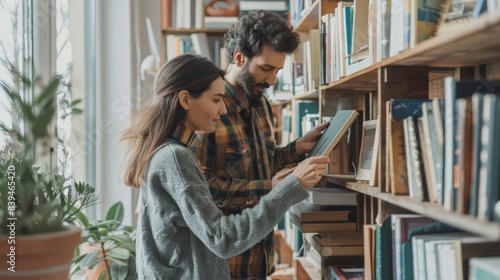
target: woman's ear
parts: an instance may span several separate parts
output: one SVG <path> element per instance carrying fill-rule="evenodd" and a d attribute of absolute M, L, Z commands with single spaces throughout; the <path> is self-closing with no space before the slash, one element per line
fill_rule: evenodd
<path fill-rule="evenodd" d="M 190 106 L 190 101 L 191 97 L 188 92 L 187 90 L 183 90 L 178 93 L 178 99 L 180 104 L 186 111 L 189 110 Z"/>

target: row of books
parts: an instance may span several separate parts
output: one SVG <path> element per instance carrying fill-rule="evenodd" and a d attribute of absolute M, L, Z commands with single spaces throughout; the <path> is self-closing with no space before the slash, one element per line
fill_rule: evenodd
<path fill-rule="evenodd" d="M 222 44 L 221 40 L 209 38 L 205 33 L 192 33 L 188 35 L 182 35 L 168 34 L 166 37 L 166 55 L 167 61 L 179 55 L 186 53 L 196 53 L 204 56 L 213 61 L 215 65 L 222 69 L 226 69 L 228 64 L 227 60 L 226 51 Z"/>
<path fill-rule="evenodd" d="M 161 0 L 160 7 L 160 22 L 162 29 L 173 28 L 195 28 L 200 29 L 204 27 L 205 9 L 204 0 Z"/>
<path fill-rule="evenodd" d="M 316 29 L 311 29 L 307 40 L 303 42 L 302 56 L 296 59 L 302 61 L 303 67 L 305 90 L 310 90 L 329 83 L 356 72 L 384 59 L 398 54 L 437 34 L 437 30 L 443 33 L 458 22 L 473 20 L 473 10 L 477 9 L 476 16 L 483 10 L 484 1 L 406 0 L 397 0 L 365 1 L 356 0 L 352 1 L 339 1 L 335 8 L 321 16 L 320 26 Z M 296 24 L 297 20 L 292 17 L 301 14 L 293 10 L 302 8 L 303 0 L 291 1 L 292 24 Z"/>
<path fill-rule="evenodd" d="M 469 274 L 469 260 L 474 257 L 500 256 L 500 243 L 483 237 L 477 237 L 423 216 L 412 214 L 392 214 L 385 219 L 381 225 L 365 225 L 365 227 L 372 228 L 374 238 L 371 243 L 373 254 L 368 259 L 365 250 L 365 273 L 368 279 L 451 279 L 466 279 Z"/>
<path fill-rule="evenodd" d="M 500 99 L 497 93 L 500 89 L 500 83 L 491 81 L 458 82 L 449 77 L 444 80 L 445 99 L 421 100 L 392 100 L 387 103 L 386 143 L 387 149 L 387 182 L 393 195 L 408 195 L 420 201 L 429 201 L 440 204 L 447 210 L 475 216 L 482 220 L 500 220 L 494 210 L 500 203 L 500 192 L 498 188 L 500 177 L 498 170 L 500 165 L 500 148 L 497 144 L 500 140 Z"/>
<path fill-rule="evenodd" d="M 200 29 L 204 28 L 211 29 L 216 29 L 218 28 L 227 29 L 233 24 L 237 22 L 238 17 L 252 10 L 263 10 L 272 11 L 280 15 L 286 19 L 288 19 L 287 1 L 281 0 L 274 0 L 268 1 L 256 0 L 252 1 L 248 0 L 241 0 L 237 3 L 239 14 L 236 16 L 205 16 L 205 0 L 161 0 L 161 9 L 160 13 L 161 21 L 161 27 L 164 29 L 171 28 Z M 225 3 L 216 3 L 213 9 L 230 9 L 229 4 Z"/>

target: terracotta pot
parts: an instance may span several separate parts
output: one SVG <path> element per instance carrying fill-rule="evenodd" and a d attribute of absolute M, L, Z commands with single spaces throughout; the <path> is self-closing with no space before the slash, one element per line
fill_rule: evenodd
<path fill-rule="evenodd" d="M 67 280 L 69 276 L 69 272 L 71 261 L 74 256 L 76 246 L 81 243 L 81 233 L 79 228 L 75 227 L 68 227 L 68 229 L 61 232 L 30 235 L 15 236 L 15 243 L 9 244 L 8 236 L 0 236 L 0 279 L 7 280 L 36 280 Z"/>
<path fill-rule="evenodd" d="M 93 280 L 98 279 L 99 275 L 103 272 L 107 271 L 107 268 L 105 263 L 104 262 L 100 262 L 99 264 L 92 269 L 86 269 L 86 273 L 87 277 L 88 280 Z M 101 251 L 98 256 L 100 258 L 104 257 L 103 256 L 102 251 L 100 246 L 95 245 L 87 243 L 80 245 L 81 254 L 85 254 L 90 253 L 97 251 Z M 110 276 L 108 272 L 105 279 L 110 279 Z M 107 259 L 108 265 L 110 265 L 110 261 L 108 260 Z"/>

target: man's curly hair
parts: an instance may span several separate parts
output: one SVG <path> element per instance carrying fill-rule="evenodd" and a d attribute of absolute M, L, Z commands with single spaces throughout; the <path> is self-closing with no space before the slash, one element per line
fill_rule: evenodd
<path fill-rule="evenodd" d="M 259 55 L 262 49 L 263 45 L 268 45 L 272 50 L 289 54 L 296 52 L 300 42 L 300 37 L 298 33 L 293 31 L 293 27 L 285 20 L 277 14 L 267 11 L 258 10 L 250 12 L 242 17 L 236 24 L 231 27 L 224 37 L 226 52 L 229 63 L 234 63 L 234 59 L 233 55 L 236 50 L 240 51 L 250 60 L 255 56 Z"/>

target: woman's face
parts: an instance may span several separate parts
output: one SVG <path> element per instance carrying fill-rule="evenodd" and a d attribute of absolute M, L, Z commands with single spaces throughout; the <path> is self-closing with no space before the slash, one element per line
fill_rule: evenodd
<path fill-rule="evenodd" d="M 196 99 L 189 96 L 189 108 L 187 111 L 185 126 L 193 131 L 201 131 L 206 133 L 210 133 L 215 131 L 217 125 L 220 121 L 220 117 L 226 114 L 227 110 L 223 98 L 225 94 L 225 84 L 223 79 L 220 77 L 213 81 L 209 89 L 202 93 L 200 97 Z"/>

